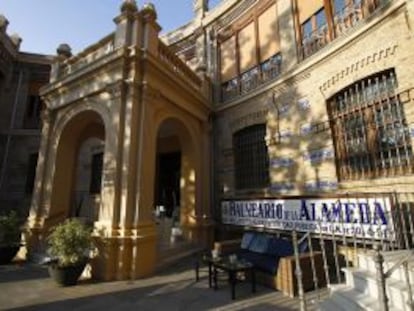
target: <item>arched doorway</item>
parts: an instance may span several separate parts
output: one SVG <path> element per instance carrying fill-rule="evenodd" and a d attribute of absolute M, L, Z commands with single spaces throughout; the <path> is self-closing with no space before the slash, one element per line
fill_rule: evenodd
<path fill-rule="evenodd" d="M 74 116 L 65 124 L 60 136 L 57 137 L 57 146 L 55 158 L 54 172 L 52 181 L 50 203 L 49 219 L 54 219 L 53 223 L 59 222 L 68 217 L 81 217 L 91 223 L 97 220 L 98 207 L 94 206 L 91 203 L 85 204 L 85 200 L 90 203 L 90 197 L 79 197 L 80 191 L 84 191 L 90 194 L 98 195 L 100 192 L 100 184 L 102 176 L 103 158 L 103 147 L 105 139 L 105 129 L 103 121 L 98 113 L 91 110 L 81 112 Z M 89 181 L 86 185 L 81 183 L 81 180 L 85 180 Z M 93 150 L 98 151 L 93 154 Z"/>
<path fill-rule="evenodd" d="M 197 157 L 194 142 L 187 127 L 178 119 L 171 118 L 163 121 L 158 129 L 156 151 L 156 167 L 154 197 L 155 209 L 154 211 L 157 225 L 158 237 L 158 250 L 161 254 L 171 250 L 178 249 L 184 247 L 192 242 L 192 237 L 189 227 L 191 224 L 191 217 L 195 215 L 196 203 L 196 179 L 198 175 L 196 161 Z"/>
<path fill-rule="evenodd" d="M 80 147 L 77 156 L 76 179 L 74 189 L 73 199 L 74 203 L 71 207 L 70 216 L 83 219 L 88 223 L 92 223 L 98 219 L 99 207 L 101 203 L 101 189 L 103 165 L 104 141 L 96 137 L 90 137 L 83 142 Z"/>

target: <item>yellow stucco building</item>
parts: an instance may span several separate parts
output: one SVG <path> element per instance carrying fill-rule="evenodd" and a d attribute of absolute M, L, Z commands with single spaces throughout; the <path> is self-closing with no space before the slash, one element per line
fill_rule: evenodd
<path fill-rule="evenodd" d="M 188 24 L 161 37 L 155 9 L 151 4 L 138 8 L 134 0 L 125 0 L 115 21 L 115 31 L 77 55 L 71 55 L 69 46 L 61 45 L 52 67 L 50 83 L 40 91 L 46 104 L 35 186 L 29 218 L 29 253 L 43 252 L 45 234 L 50 227 L 70 216 L 81 216 L 93 223 L 99 251 L 93 265 L 93 275 L 104 280 L 138 278 L 151 274 L 164 259 L 197 247 L 210 247 L 215 235 L 225 235 L 223 202 L 242 200 L 337 197 L 352 193 L 351 197 L 399 192 L 410 202 L 413 183 L 412 113 L 414 0 L 317 0 L 313 1 L 285 0 L 227 0 L 208 11 L 208 1 L 194 1 L 194 19 Z M 86 167 L 80 164 L 85 159 L 92 159 Z"/>

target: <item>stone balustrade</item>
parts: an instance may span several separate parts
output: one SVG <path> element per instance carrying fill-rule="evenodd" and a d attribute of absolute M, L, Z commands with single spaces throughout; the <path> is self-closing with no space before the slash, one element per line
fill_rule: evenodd
<path fill-rule="evenodd" d="M 114 50 L 114 35 L 110 34 L 95 44 L 90 46 L 80 53 L 66 60 L 64 63 L 61 74 L 64 75 L 70 74 L 86 66 L 99 59 L 100 59 Z"/>
<path fill-rule="evenodd" d="M 179 75 L 196 88 L 200 88 L 202 86 L 202 82 L 200 78 L 176 55 L 161 41 L 159 41 L 158 50 L 158 56 L 161 61 L 170 69 L 175 73 Z"/>

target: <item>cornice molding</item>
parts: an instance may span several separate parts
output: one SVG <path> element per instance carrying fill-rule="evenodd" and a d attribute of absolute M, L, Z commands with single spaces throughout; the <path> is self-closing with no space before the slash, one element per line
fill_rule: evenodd
<path fill-rule="evenodd" d="M 399 45 L 395 44 L 388 47 L 382 49 L 369 55 L 367 55 L 353 63 L 343 68 L 329 78 L 329 79 L 322 83 L 322 84 L 319 88 L 321 92 L 325 92 L 339 82 L 344 79 L 351 74 L 353 74 L 364 68 L 372 65 L 387 58 L 394 56 Z"/>

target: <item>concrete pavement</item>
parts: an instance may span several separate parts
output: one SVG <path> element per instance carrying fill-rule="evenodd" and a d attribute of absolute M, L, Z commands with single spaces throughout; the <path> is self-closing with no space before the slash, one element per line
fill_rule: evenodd
<path fill-rule="evenodd" d="M 107 311 L 118 310 L 167 311 L 202 310 L 298 310 L 298 300 L 285 297 L 280 293 L 265 287 L 258 285 L 256 293 L 251 293 L 250 283 L 239 283 L 236 288 L 236 300 L 232 301 L 230 297 L 230 288 L 224 280 L 220 282 L 218 291 L 208 288 L 207 270 L 200 271 L 201 278 L 199 282 L 195 282 L 195 276 L 191 260 L 183 260 L 178 264 L 170 267 L 149 278 L 133 281 L 103 282 L 99 283 L 88 280 L 82 280 L 78 285 L 70 287 L 58 287 L 48 276 L 47 268 L 35 265 L 17 263 L 0 267 L 0 310 L 40 310 L 44 311 L 89 310 L 102 310 Z M 308 300 L 313 302 L 316 300 L 314 295 Z M 317 304 L 308 303 L 314 309 Z"/>

